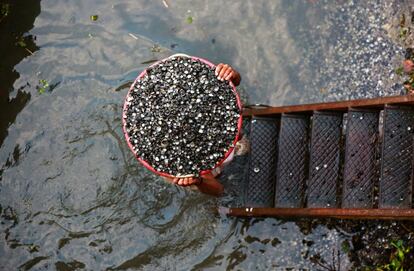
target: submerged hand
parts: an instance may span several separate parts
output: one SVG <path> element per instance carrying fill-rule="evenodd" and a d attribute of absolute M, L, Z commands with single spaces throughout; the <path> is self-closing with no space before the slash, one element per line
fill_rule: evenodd
<path fill-rule="evenodd" d="M 199 184 L 201 182 L 200 178 L 191 177 L 179 178 L 177 177 L 173 179 L 173 183 L 182 186 L 187 186 Z"/>
<path fill-rule="evenodd" d="M 177 185 L 184 186 L 189 186 L 194 185 L 196 186 L 191 186 L 202 192 L 210 195 L 219 196 L 223 194 L 224 188 L 214 177 L 211 173 L 208 174 L 203 176 L 199 178 L 191 177 L 187 177 L 181 178 L 177 177 L 173 178 L 168 177 L 164 177 L 166 180 Z"/>

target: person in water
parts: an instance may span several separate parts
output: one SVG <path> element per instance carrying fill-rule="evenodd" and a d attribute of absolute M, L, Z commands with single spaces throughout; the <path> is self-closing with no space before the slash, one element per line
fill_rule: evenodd
<path fill-rule="evenodd" d="M 248 151 L 248 142 L 244 137 L 237 142 L 233 150 L 221 166 L 217 167 L 208 174 L 197 178 L 196 177 L 170 178 L 165 178 L 170 182 L 180 186 L 190 186 L 204 193 L 216 196 L 219 196 L 223 193 L 224 189 L 223 185 L 215 178 L 220 175 L 224 167 L 231 162 L 235 155 L 242 155 Z M 219 80 L 223 81 L 225 80 L 233 82 L 235 86 L 239 85 L 241 81 L 241 77 L 239 73 L 229 65 L 221 63 L 216 66 L 215 74 Z"/>

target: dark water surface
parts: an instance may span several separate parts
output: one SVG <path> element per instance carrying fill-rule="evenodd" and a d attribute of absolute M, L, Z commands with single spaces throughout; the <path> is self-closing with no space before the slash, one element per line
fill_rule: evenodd
<path fill-rule="evenodd" d="M 138 73 L 148 65 L 142 63 L 178 52 L 204 57 L 216 63 L 223 62 L 232 64 L 243 75 L 241 90 L 246 102 L 278 105 L 396 94 L 402 93 L 401 80 L 394 75 L 394 69 L 403 58 L 404 51 L 397 38 L 396 26 L 401 11 L 410 6 L 412 1 L 249 1 L 167 1 L 168 9 L 162 1 L 50 0 L 10 1 L 10 12 L 0 23 L 0 238 L 0 269 L 5 270 L 136 270 L 246 270 L 323 269 L 320 262 L 346 270 L 360 263 L 359 253 L 371 245 L 370 232 L 378 227 L 376 223 L 349 225 L 343 222 L 321 221 L 288 221 L 273 219 L 240 220 L 217 215 L 212 211 L 217 204 L 225 205 L 236 201 L 245 160 L 239 159 L 221 179 L 226 186 L 226 195 L 220 200 L 167 184 L 136 163 L 124 140 L 121 128 L 121 107 L 129 86 Z M 379 249 L 391 240 L 393 232 L 397 232 L 401 224 L 387 223 L 378 228 L 384 238 L 375 240 Z M 49 81 L 49 86 L 44 94 L 38 93 L 41 79 Z M 97 22 L 89 18 L 94 14 L 99 15 Z M 26 46 L 16 44 L 22 38 Z"/>

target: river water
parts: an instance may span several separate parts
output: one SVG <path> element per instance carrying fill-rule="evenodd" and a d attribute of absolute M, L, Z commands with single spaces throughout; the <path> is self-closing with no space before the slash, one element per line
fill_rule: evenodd
<path fill-rule="evenodd" d="M 403 45 L 398 39 L 398 24 L 401 13 L 409 8 L 413 1 L 280 1 L 152 1 L 62 0 L 24 1 L 8 1 L 10 10 L 0 23 L 1 39 L 0 104 L 0 269 L 5 270 L 261 270 L 316 270 L 330 267 L 343 270 L 362 265 L 371 245 L 381 250 L 394 238 L 411 238 L 411 232 L 399 237 L 401 223 L 350 223 L 326 220 L 235 219 L 215 214 L 214 209 L 219 205 L 237 204 L 246 159 L 237 159 L 221 179 L 227 189 L 224 198 L 217 199 L 168 184 L 138 164 L 126 145 L 121 128 L 121 111 L 123 100 L 132 81 L 151 61 L 179 52 L 206 58 L 215 63 L 229 63 L 242 74 L 241 92 L 245 103 L 260 103 L 280 105 L 399 94 L 403 92 L 401 81 L 394 71 L 404 57 Z M 383 238 L 369 235 L 375 228 Z M 97 20 L 92 20 L 90 15 L 98 15 Z"/>

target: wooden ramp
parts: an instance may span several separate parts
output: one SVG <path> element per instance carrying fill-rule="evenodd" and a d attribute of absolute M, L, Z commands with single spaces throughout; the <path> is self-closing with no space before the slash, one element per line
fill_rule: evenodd
<path fill-rule="evenodd" d="M 245 109 L 243 115 L 250 119 L 250 139 L 251 147 L 248 172 L 245 181 L 245 206 L 238 208 L 220 208 L 220 212 L 233 216 L 318 217 L 331 217 L 349 219 L 414 219 L 413 199 L 414 151 L 414 95 L 381 98 L 294 106 Z"/>

